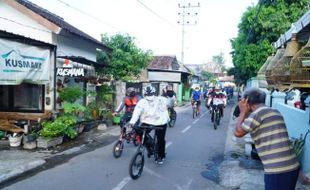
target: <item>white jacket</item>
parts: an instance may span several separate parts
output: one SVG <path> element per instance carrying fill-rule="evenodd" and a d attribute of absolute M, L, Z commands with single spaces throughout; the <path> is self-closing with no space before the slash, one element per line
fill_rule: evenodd
<path fill-rule="evenodd" d="M 129 123 L 132 124 L 136 123 L 140 117 L 140 122 L 143 123 L 157 126 L 167 124 L 169 120 L 169 116 L 167 108 L 167 98 L 160 96 L 161 97 L 155 96 L 153 100 L 148 100 L 144 98 L 138 102 L 135 108 L 131 119 Z"/>

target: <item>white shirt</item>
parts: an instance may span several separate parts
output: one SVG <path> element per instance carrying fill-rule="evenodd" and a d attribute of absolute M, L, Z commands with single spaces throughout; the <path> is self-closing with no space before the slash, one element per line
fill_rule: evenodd
<path fill-rule="evenodd" d="M 143 123 L 157 126 L 167 124 L 169 120 L 169 116 L 167 108 L 167 98 L 160 96 L 161 97 L 154 96 L 154 99 L 152 100 L 143 99 L 138 102 L 135 108 L 131 119 L 129 123 L 132 124 L 136 123 L 140 117 L 140 122 Z"/>

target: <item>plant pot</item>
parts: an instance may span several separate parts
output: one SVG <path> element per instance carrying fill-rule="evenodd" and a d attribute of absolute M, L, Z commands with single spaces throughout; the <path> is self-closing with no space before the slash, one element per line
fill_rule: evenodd
<path fill-rule="evenodd" d="M 23 148 L 26 149 L 35 149 L 37 147 L 37 143 L 36 140 L 32 141 L 27 141 L 27 138 L 24 137 L 23 140 Z"/>
<path fill-rule="evenodd" d="M 23 142 L 25 142 L 25 141 L 28 142 L 33 142 L 37 140 L 37 134 L 25 134 L 24 136 L 24 140 Z"/>
<path fill-rule="evenodd" d="M 11 147 L 19 147 L 21 145 L 22 137 L 24 136 L 20 135 L 22 136 L 18 136 L 12 137 L 14 136 L 9 136 L 9 142 Z"/>
<path fill-rule="evenodd" d="M 95 127 L 95 121 L 88 121 L 83 123 L 84 125 L 83 133 L 84 132 L 88 132 Z"/>
<path fill-rule="evenodd" d="M 54 147 L 60 144 L 62 144 L 63 140 L 63 136 L 59 136 L 61 137 L 57 137 L 49 138 L 39 137 L 37 140 L 37 147 L 40 148 L 45 148 Z"/>
<path fill-rule="evenodd" d="M 85 127 L 85 124 L 81 123 L 80 125 L 79 123 L 78 130 L 78 134 L 82 133 Z"/>

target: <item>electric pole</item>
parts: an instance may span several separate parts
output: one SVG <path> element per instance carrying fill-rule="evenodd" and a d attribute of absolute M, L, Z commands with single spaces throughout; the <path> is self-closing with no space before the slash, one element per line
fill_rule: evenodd
<path fill-rule="evenodd" d="M 194 19 L 188 19 L 191 17 L 195 17 L 199 14 L 197 12 L 193 13 L 191 10 L 194 8 L 196 8 L 200 7 L 200 3 L 198 1 L 197 5 L 191 5 L 189 2 L 187 5 L 183 4 L 184 5 L 178 4 L 178 7 L 183 10 L 177 14 L 181 17 L 181 21 L 176 22 L 181 25 L 182 29 L 182 39 L 181 56 L 181 60 L 183 66 L 184 64 L 184 44 L 185 26 L 188 25 L 196 25 L 197 23 L 196 19 L 194 22 L 192 20 Z"/>

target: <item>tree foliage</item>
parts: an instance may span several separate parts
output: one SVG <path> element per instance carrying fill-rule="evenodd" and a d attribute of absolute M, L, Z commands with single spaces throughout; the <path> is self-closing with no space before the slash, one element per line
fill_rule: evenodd
<path fill-rule="evenodd" d="M 231 44 L 233 49 L 233 63 L 235 68 L 229 70 L 228 74 L 234 74 L 237 83 L 243 83 L 248 79 L 256 75 L 257 72 L 270 54 L 274 51 L 271 44 L 276 41 L 279 37 L 289 29 L 292 23 L 296 22 L 309 8 L 309 4 L 310 0 L 260 0 L 258 5 L 248 8 L 246 12 L 244 13 L 238 26 L 239 29 L 237 37 L 231 40 Z"/>
<path fill-rule="evenodd" d="M 107 75 L 112 75 L 114 79 L 119 80 L 126 80 L 130 79 L 134 77 L 138 77 L 143 69 L 147 67 L 147 65 L 151 59 L 152 53 L 150 50 L 144 51 L 137 46 L 134 41 L 135 39 L 127 34 L 123 35 L 122 34 L 118 34 L 111 36 L 105 34 L 101 36 L 102 42 L 112 49 L 112 53 L 110 57 L 105 52 L 97 52 L 97 58 L 98 62 L 105 63 L 106 67 L 100 70 L 101 73 Z"/>
<path fill-rule="evenodd" d="M 216 64 L 221 70 L 222 72 L 225 71 L 225 62 L 226 62 L 224 57 L 224 53 L 222 52 L 217 55 L 212 56 L 212 62 Z"/>

